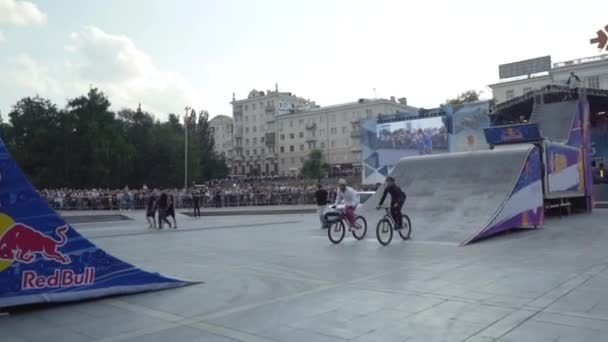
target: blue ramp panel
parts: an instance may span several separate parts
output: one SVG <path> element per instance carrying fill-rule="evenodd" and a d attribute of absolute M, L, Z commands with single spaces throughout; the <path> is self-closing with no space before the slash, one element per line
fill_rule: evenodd
<path fill-rule="evenodd" d="M 4 144 L 0 139 L 0 308 L 29 304 L 73 301 L 106 296 L 156 290 L 187 285 L 185 281 L 169 278 L 156 273 L 145 272 L 110 255 L 82 236 L 53 211 L 33 187 L 8 153 Z"/>

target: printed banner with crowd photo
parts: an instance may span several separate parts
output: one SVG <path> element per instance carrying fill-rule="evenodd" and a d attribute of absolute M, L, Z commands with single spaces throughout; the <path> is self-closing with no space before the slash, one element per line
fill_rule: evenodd
<path fill-rule="evenodd" d="M 476 102 L 453 106 L 451 115 L 452 127 L 451 133 L 449 136 L 449 148 L 450 152 L 463 152 L 490 149 L 486 141 L 484 134 L 484 129 L 490 126 L 489 117 L 490 105 L 489 101 Z"/>

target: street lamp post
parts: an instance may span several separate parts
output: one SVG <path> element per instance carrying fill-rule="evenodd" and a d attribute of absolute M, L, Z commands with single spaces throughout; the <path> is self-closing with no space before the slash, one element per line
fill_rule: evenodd
<path fill-rule="evenodd" d="M 188 106 L 185 109 L 184 123 L 185 139 L 184 149 L 185 153 L 184 168 L 184 188 L 186 192 L 188 188 L 188 114 L 189 112 L 192 108 Z"/>

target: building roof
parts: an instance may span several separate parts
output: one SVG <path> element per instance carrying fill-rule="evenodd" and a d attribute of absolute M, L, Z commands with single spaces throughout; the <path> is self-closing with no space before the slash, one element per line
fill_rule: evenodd
<path fill-rule="evenodd" d="M 233 120 L 232 117 L 225 115 L 219 115 L 215 116 L 209 120 L 209 123 L 213 123 L 217 121 L 227 121 L 225 120 L 231 121 Z"/>
<path fill-rule="evenodd" d="M 320 107 L 304 111 L 297 111 L 293 113 L 289 113 L 277 115 L 277 118 L 281 118 L 288 117 L 294 115 L 313 115 L 322 113 L 330 111 L 335 111 L 358 107 L 359 106 L 375 104 L 390 104 L 403 107 L 404 109 L 417 110 L 417 108 L 408 105 L 404 105 L 387 99 L 361 99 L 357 101 L 339 104 Z"/>

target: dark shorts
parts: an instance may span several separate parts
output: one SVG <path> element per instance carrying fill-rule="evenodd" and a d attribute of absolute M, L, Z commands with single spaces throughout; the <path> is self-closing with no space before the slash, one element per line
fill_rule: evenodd
<path fill-rule="evenodd" d="M 175 212 L 173 208 L 171 208 L 167 210 L 167 216 L 175 217 Z"/>

